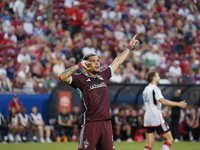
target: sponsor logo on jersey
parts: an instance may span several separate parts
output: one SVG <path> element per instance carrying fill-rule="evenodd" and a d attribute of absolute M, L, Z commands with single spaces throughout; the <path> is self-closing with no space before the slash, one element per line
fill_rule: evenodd
<path fill-rule="evenodd" d="M 89 142 L 86 140 L 88 139 L 86 139 L 83 144 L 84 144 L 84 147 L 86 150 L 89 145 Z"/>
<path fill-rule="evenodd" d="M 94 84 L 90 86 L 90 90 L 103 87 L 106 87 L 106 84 L 103 82 L 99 83 L 101 84 Z"/>

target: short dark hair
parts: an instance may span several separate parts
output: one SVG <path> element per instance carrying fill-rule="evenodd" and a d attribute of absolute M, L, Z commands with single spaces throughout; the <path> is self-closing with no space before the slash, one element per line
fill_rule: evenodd
<path fill-rule="evenodd" d="M 153 79 L 153 76 L 154 78 L 157 72 L 155 71 L 151 71 L 147 73 L 146 77 L 148 82 L 151 83 Z"/>
<path fill-rule="evenodd" d="M 97 56 L 97 54 L 93 53 L 89 53 L 83 56 L 83 60 L 88 60 L 89 58 L 89 57 L 93 56 Z"/>

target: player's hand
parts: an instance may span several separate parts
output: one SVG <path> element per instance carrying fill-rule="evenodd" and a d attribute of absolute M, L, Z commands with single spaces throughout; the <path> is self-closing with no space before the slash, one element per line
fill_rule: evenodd
<path fill-rule="evenodd" d="M 84 60 L 82 61 L 81 62 L 82 66 L 84 69 L 89 70 L 91 68 L 89 67 L 91 63 L 89 61 L 85 60 Z"/>
<path fill-rule="evenodd" d="M 187 104 L 185 101 L 186 100 L 179 102 L 179 107 L 184 108 L 188 105 Z"/>
<path fill-rule="evenodd" d="M 137 33 L 132 39 L 130 43 L 128 44 L 132 46 L 130 47 L 133 47 L 137 45 L 138 43 L 139 45 L 139 41 L 137 40 L 136 39 Z"/>

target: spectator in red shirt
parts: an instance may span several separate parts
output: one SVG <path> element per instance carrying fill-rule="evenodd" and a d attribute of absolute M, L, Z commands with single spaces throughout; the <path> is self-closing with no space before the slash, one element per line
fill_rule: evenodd
<path fill-rule="evenodd" d="M 86 10 L 88 6 L 87 4 L 88 4 L 87 0 L 79 0 L 80 5 L 80 9 Z"/>
<path fill-rule="evenodd" d="M 75 34 L 80 32 L 81 31 L 82 19 L 82 14 L 80 9 L 79 8 L 80 3 L 78 1 L 74 1 L 73 4 L 72 8 L 71 9 L 67 8 L 68 16 L 69 20 L 70 18 L 72 30 L 71 33 L 72 38 L 74 35 Z"/>
<path fill-rule="evenodd" d="M 19 16 L 17 16 L 16 15 L 15 20 L 12 21 L 11 26 L 14 26 L 16 30 L 23 28 L 23 22 L 21 21 Z"/>
<path fill-rule="evenodd" d="M 1 44 L 0 47 L 1 49 L 5 50 L 5 54 L 14 54 L 15 52 L 15 50 L 17 46 L 18 45 L 11 40 L 12 35 L 10 34 L 8 34 L 7 39 L 3 39 L 0 43 Z"/>
<path fill-rule="evenodd" d="M 20 113 L 20 110 L 22 106 L 22 103 L 18 101 L 18 98 L 16 94 L 14 94 L 13 97 L 13 101 L 9 102 L 9 105 L 8 106 L 10 111 L 11 107 L 15 107 L 16 108 L 16 112 L 19 113 Z"/>
<path fill-rule="evenodd" d="M 62 24 L 58 24 L 57 27 L 57 34 L 59 37 L 63 37 L 65 32 L 63 29 Z"/>

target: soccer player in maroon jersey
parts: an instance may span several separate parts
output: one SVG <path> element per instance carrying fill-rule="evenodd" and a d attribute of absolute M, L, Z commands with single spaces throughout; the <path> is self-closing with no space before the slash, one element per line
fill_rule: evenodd
<path fill-rule="evenodd" d="M 82 128 L 80 133 L 79 146 L 79 150 L 94 150 L 96 147 L 96 150 L 114 150 L 115 148 L 113 143 L 112 132 L 111 119 L 109 109 L 109 96 L 107 86 L 107 82 L 120 65 L 121 65 L 128 55 L 131 49 L 140 42 L 136 39 L 136 35 L 135 35 L 125 50 L 120 54 L 116 57 L 110 66 L 100 71 L 100 64 L 99 59 L 95 53 L 90 53 L 84 56 L 82 61 L 76 65 L 66 70 L 59 75 L 60 80 L 67 83 L 77 90 L 82 100 L 85 107 L 84 110 L 83 119 L 82 117 L 83 123 Z M 73 73 L 82 68 L 87 70 L 87 74 L 82 74 L 72 75 Z"/>

